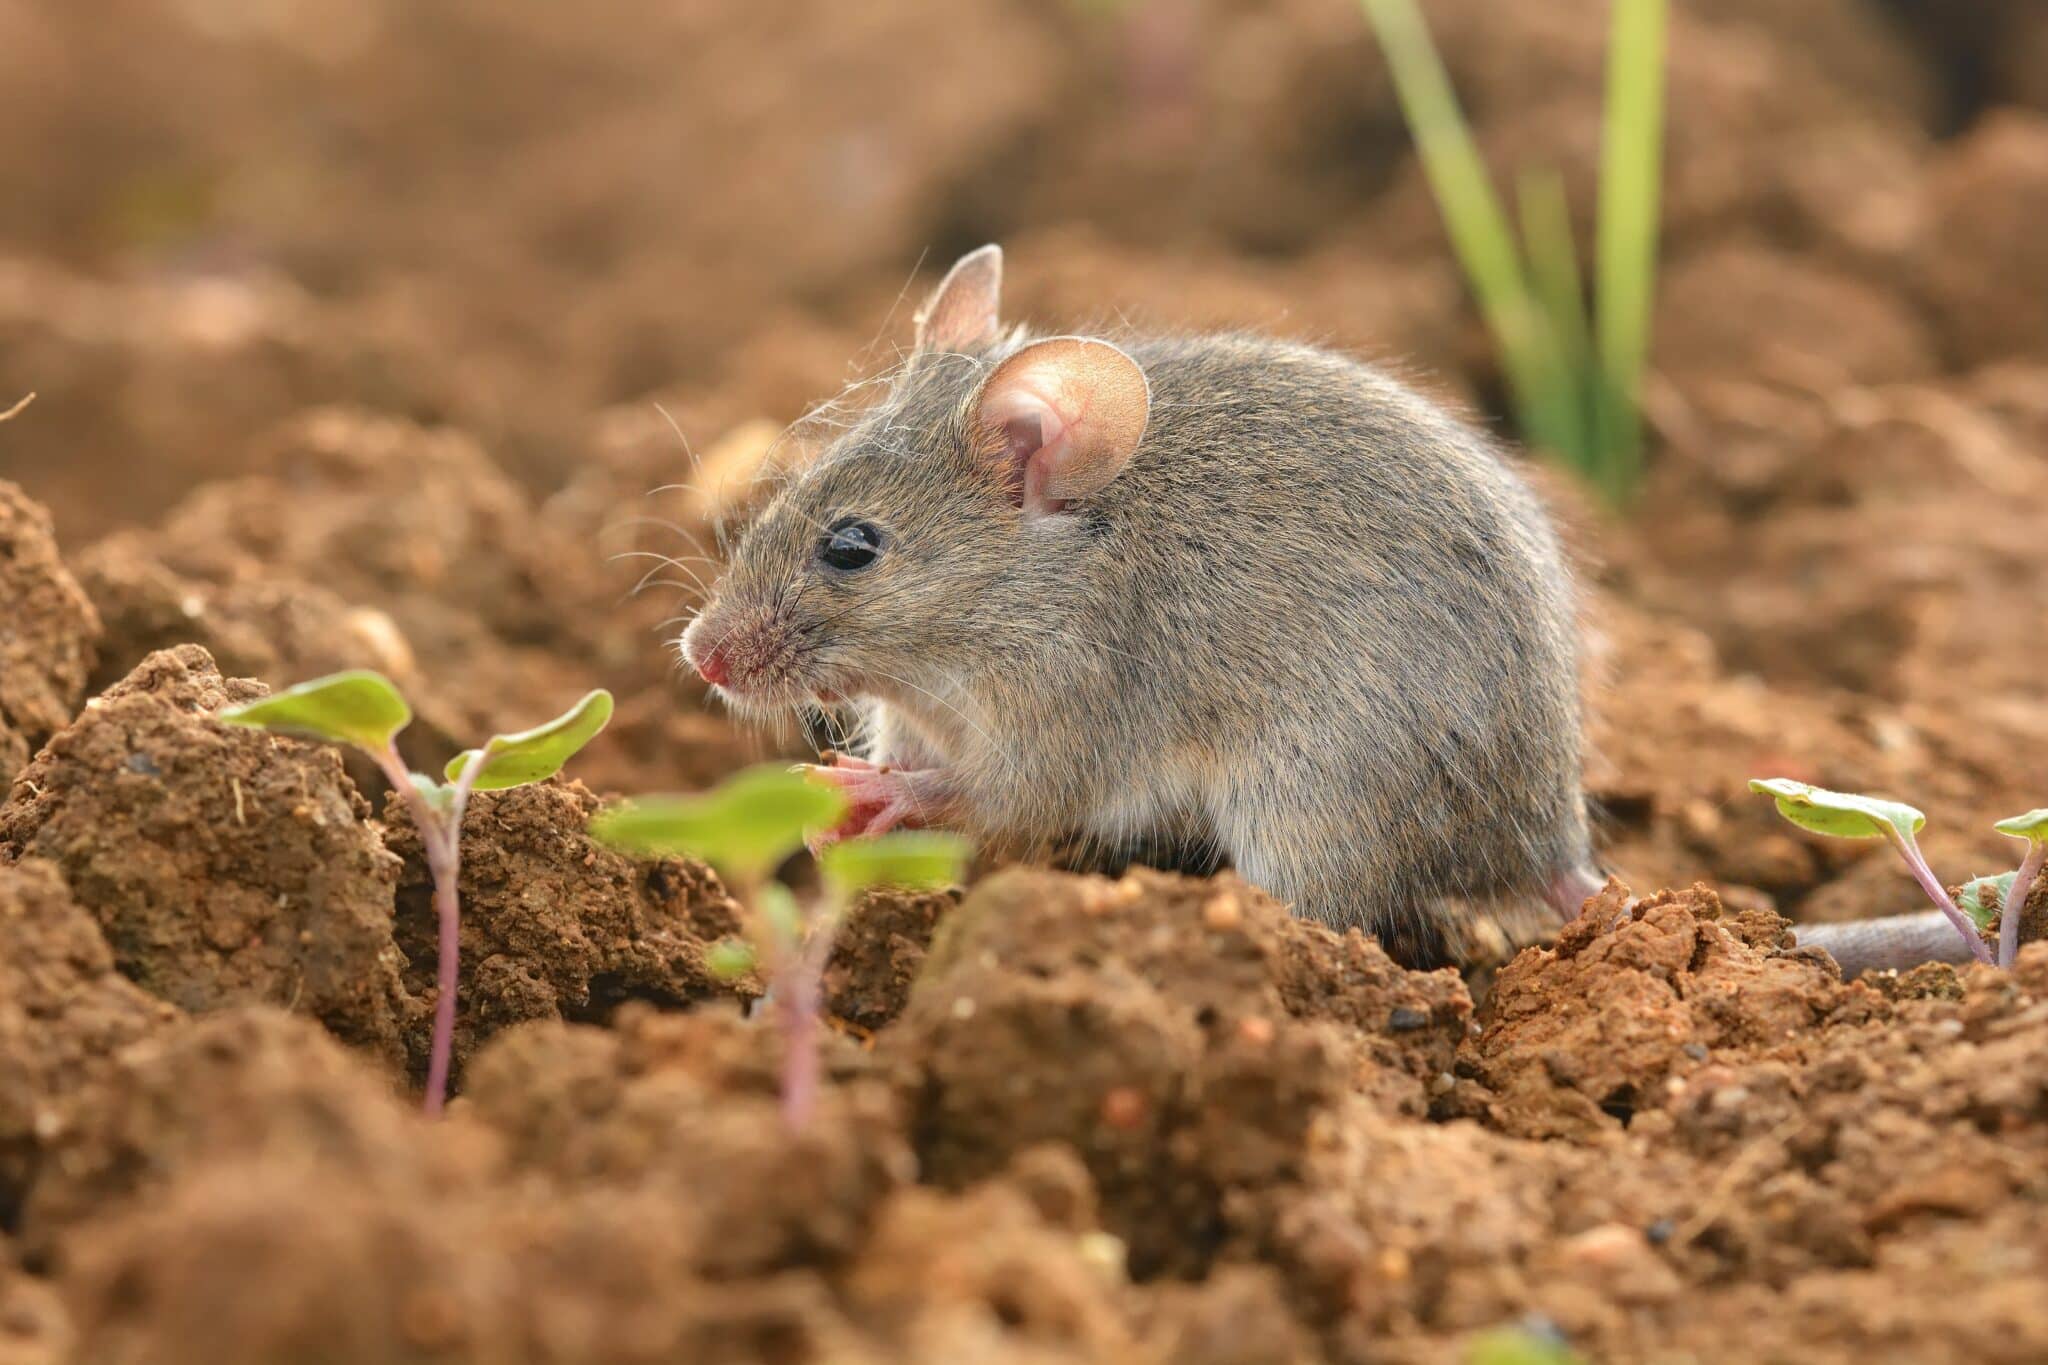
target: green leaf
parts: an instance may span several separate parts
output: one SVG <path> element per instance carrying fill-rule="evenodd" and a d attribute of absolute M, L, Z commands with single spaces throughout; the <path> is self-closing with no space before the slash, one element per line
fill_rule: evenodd
<path fill-rule="evenodd" d="M 1836 792 L 1788 779 L 1759 779 L 1749 782 L 1751 790 L 1774 796 L 1780 814 L 1796 825 L 1815 833 L 1848 838 L 1910 838 L 1925 825 L 1925 814 L 1910 805 L 1861 795 Z"/>
<path fill-rule="evenodd" d="M 356 669 L 301 683 L 265 698 L 226 709 L 216 718 L 225 723 L 282 732 L 380 752 L 408 724 L 413 713 L 397 689 L 382 673 Z"/>
<path fill-rule="evenodd" d="M 424 774 L 411 771 L 408 775 L 413 786 L 430 808 L 444 813 L 451 809 L 454 793 L 453 787 L 436 781 Z"/>
<path fill-rule="evenodd" d="M 1999 832 L 2014 837 L 2036 842 L 2048 841 L 2048 807 L 2034 809 L 2026 814 L 1999 821 L 1992 827 Z"/>
<path fill-rule="evenodd" d="M 706 969 L 713 978 L 724 982 L 732 982 L 753 972 L 757 963 L 757 954 L 752 945 L 743 940 L 729 939 L 715 943 L 706 951 L 705 960 Z"/>
<path fill-rule="evenodd" d="M 614 711 L 613 696 L 604 689 L 591 691 L 567 712 L 535 728 L 516 733 L 493 736 L 482 749 L 483 768 L 471 785 L 476 790 L 500 790 L 547 780 L 603 729 Z M 468 749 L 451 760 L 444 773 L 448 781 L 455 782 L 478 751 Z"/>
<path fill-rule="evenodd" d="M 1963 886 L 1958 904 L 1980 930 L 1987 928 L 2000 911 L 2017 875 L 2014 870 L 1999 875 L 1978 877 Z"/>
<path fill-rule="evenodd" d="M 1570 1347 L 1550 1333 L 1523 1327 L 1495 1329 L 1474 1338 L 1467 1349 L 1468 1365 L 1577 1365 L 1581 1358 Z"/>
<path fill-rule="evenodd" d="M 611 846 L 641 855 L 699 857 L 726 871 L 748 879 L 759 879 L 801 846 L 808 835 L 836 824 L 846 814 L 847 800 L 837 788 L 777 765 L 763 765 L 745 770 L 711 792 L 697 796 L 649 797 L 602 810 L 592 822 L 592 836 Z"/>
<path fill-rule="evenodd" d="M 901 831 L 870 837 L 849 839 L 826 848 L 820 856 L 820 869 L 829 884 L 842 896 L 870 887 L 881 886 L 921 889 L 952 885 L 961 880 L 971 847 L 967 840 L 954 835 L 931 831 Z"/>

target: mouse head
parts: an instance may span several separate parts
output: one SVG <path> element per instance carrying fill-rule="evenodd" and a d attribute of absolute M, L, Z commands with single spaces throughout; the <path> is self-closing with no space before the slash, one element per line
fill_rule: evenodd
<path fill-rule="evenodd" d="M 1134 454 L 1148 425 L 1150 389 L 1136 362 L 1109 342 L 1073 336 L 1028 339 L 998 323 L 1001 250 L 988 245 L 959 260 L 918 315 L 915 345 L 884 395 L 787 484 L 745 532 L 715 593 L 680 641 L 685 657 L 732 705 L 761 713 L 809 701 L 878 695 L 912 706 L 933 682 L 1009 657 L 1048 603 L 1072 592 L 1074 558 L 1091 543 L 1083 515 Z"/>

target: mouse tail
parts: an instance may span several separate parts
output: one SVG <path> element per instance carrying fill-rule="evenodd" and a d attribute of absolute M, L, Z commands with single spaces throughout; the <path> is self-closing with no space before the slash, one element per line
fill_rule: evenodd
<path fill-rule="evenodd" d="M 1873 971 L 1904 971 L 1931 961 L 1959 965 L 1973 961 L 1971 949 L 1950 920 L 1939 909 L 1872 919 L 1792 926 L 1799 946 L 1823 948 L 1835 959 L 1845 980 Z"/>
<path fill-rule="evenodd" d="M 1578 917 L 1586 901 L 1600 893 L 1608 879 L 1608 874 L 1587 863 L 1571 864 L 1554 873 L 1543 889 L 1543 899 L 1556 915 L 1559 923 L 1567 923 Z"/>

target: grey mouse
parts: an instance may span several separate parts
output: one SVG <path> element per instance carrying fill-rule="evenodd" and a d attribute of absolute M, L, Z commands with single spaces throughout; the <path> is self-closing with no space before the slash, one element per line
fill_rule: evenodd
<path fill-rule="evenodd" d="M 1453 961 L 1474 907 L 1534 900 L 1571 914 L 1597 887 L 1583 788 L 1575 589 L 1542 505 L 1488 440 L 1386 374 L 1330 351 L 1251 336 L 1037 336 L 999 322 L 1002 252 L 989 245 L 959 260 L 919 314 L 914 346 L 883 394 L 777 492 L 739 539 L 724 577 L 680 641 L 685 657 L 735 710 L 757 716 L 843 703 L 860 714 L 860 755 L 817 770 L 845 789 L 854 810 L 841 836 L 916 824 L 954 827 L 1024 855 L 1072 839 L 1124 846 L 1177 830 L 1317 921 L 1374 932 L 1410 966 Z"/>

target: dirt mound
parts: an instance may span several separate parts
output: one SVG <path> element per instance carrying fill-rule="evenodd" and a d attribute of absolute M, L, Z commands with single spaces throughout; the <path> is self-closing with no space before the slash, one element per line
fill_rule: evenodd
<path fill-rule="evenodd" d="M 265 1161 L 341 1169 L 358 1182 L 403 1181 L 420 1166 L 411 1118 L 400 1108 L 389 1080 L 309 1021 L 266 1007 L 236 1007 L 155 1036 L 114 1058 L 56 1146 L 29 1198 L 23 1229 L 30 1244 L 49 1249 L 61 1243 L 73 1228 L 131 1208 L 155 1205 L 165 1190 L 197 1170 Z"/>
<path fill-rule="evenodd" d="M 112 959 L 93 919 L 72 901 L 55 869 L 37 859 L 0 869 L 0 1228 L 13 1228 L 18 1223 L 18 1206 L 42 1150 L 72 1126 L 71 1104 L 105 1075 L 117 1050 L 150 1035 L 179 1016 L 175 1007 L 152 999 L 115 973 Z"/>
<path fill-rule="evenodd" d="M 1305 1159 L 1313 1118 L 1347 1088 L 1361 1087 L 1390 1108 L 1419 1114 L 1463 1032 L 1471 1006 L 1455 973 L 1417 976 L 1394 969 L 1375 945 L 1302 926 L 1265 895 L 1228 879 L 1214 885 L 1139 872 L 1117 882 L 1005 871 L 984 883 L 944 922 L 907 1010 L 885 1044 L 911 1074 L 925 1178 L 951 1188 L 998 1173 L 1023 1150 L 1054 1141 L 1081 1152 L 1101 1193 L 1106 1224 L 1129 1244 L 1133 1274 L 1199 1274 L 1228 1234 L 1226 1202 L 1237 1191 L 1283 1179 Z M 1316 970 L 1341 975 L 1346 987 L 1303 988 L 1301 977 Z M 1070 1060 L 1055 1074 L 1032 1065 L 1049 1050 Z M 1363 1023 L 1364 1038 L 1351 1036 L 1338 1023 Z"/>
<path fill-rule="evenodd" d="M 705 971 L 704 946 L 739 931 L 737 907 L 703 865 L 674 861 L 642 864 L 599 845 L 584 832 L 600 801 L 580 785 L 555 782 L 475 796 L 463 825 L 461 970 L 455 1049 L 457 1070 L 482 1039 L 511 1024 L 534 1019 L 565 1019 L 603 1023 L 625 1002 L 642 1001 L 673 1008 L 731 993 Z M 404 864 L 397 882 L 394 934 L 403 957 L 403 984 L 417 999 L 432 999 L 438 955 L 431 880 L 416 831 L 395 795 L 386 802 L 386 843 Z M 430 1021 L 418 1016 L 408 1032 L 416 1071 L 424 1072 Z"/>
<path fill-rule="evenodd" d="M 235 1003 L 266 1003 L 306 1011 L 345 1038 L 394 1061 L 402 1056 L 401 1025 L 412 1006 L 403 990 L 389 921 L 398 864 L 365 821 L 369 809 L 346 776 L 336 750 L 217 724 L 213 711 L 264 694 L 259 684 L 222 678 L 210 657 L 195 645 L 151 655 L 39 753 L 0 812 L 0 857 L 47 857 L 102 927 L 121 971 L 152 993 L 187 1010 L 207 1010 Z"/>
<path fill-rule="evenodd" d="M 1787 1047 L 1830 1020 L 1883 1018 L 1885 1006 L 1868 988 L 1845 985 L 1826 958 L 1792 951 L 1786 923 L 1768 912 L 1730 913 L 1707 887 L 1637 899 L 1612 880 L 1550 947 L 1526 952 L 1497 975 L 1488 1006 L 1490 1026 L 1464 1059 L 1480 1081 L 1500 1098 L 1489 1119 L 1503 1130 L 1529 1136 L 1589 1136 L 1617 1130 L 1683 1088 L 1683 1074 L 1732 1053 L 1748 1057 Z"/>
<path fill-rule="evenodd" d="M 523 728 L 555 714 L 592 686 L 609 685 L 629 697 L 624 713 L 584 760 L 600 775 L 630 778 L 632 787 L 679 786 L 700 773 L 729 771 L 742 744 L 731 728 L 705 715 L 679 718 L 652 625 L 675 609 L 673 595 L 634 595 L 638 564 L 608 571 L 588 544 L 539 515 L 533 501 L 466 435 L 364 412 L 320 409 L 273 432 L 252 474 L 204 486 L 169 510 L 159 530 L 117 533 L 81 557 L 115 624 L 111 649 L 127 652 L 168 639 L 225 645 L 275 685 L 344 666 L 387 666 L 421 719 L 400 741 L 410 762 L 430 770 L 492 731 Z"/>
<path fill-rule="evenodd" d="M 82 696 L 101 626 L 93 607 L 60 558 L 48 514 L 12 484 L 0 480 L 0 631 L 0 777 L 11 778 L 35 748 L 71 718 Z"/>
<path fill-rule="evenodd" d="M 913 895 L 879 890 L 863 897 L 848 913 L 837 934 L 824 977 L 825 1005 L 835 1019 L 870 1032 L 894 1020 L 904 1009 L 938 926 L 959 901 L 956 893 Z"/>
<path fill-rule="evenodd" d="M 410 697 L 426 693 L 410 645 L 391 618 L 375 608 L 352 606 L 331 591 L 307 582 L 275 577 L 216 584 L 183 575 L 142 552 L 131 539 L 116 537 L 88 548 L 78 558 L 75 571 L 106 626 L 92 683 L 94 691 L 111 686 L 153 652 L 189 643 L 204 646 L 227 676 L 256 678 L 275 688 L 347 668 L 369 667 L 385 673 Z"/>

